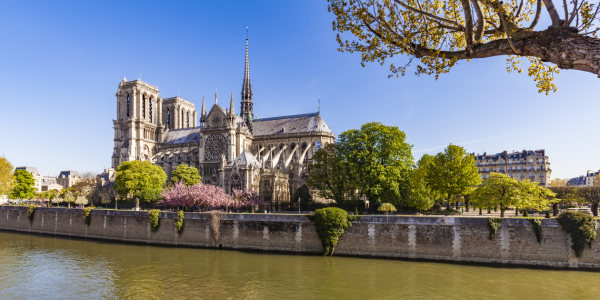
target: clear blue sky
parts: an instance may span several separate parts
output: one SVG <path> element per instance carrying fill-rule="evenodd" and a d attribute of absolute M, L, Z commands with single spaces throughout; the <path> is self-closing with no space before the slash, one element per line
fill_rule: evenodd
<path fill-rule="evenodd" d="M 599 79 L 594 75 L 576 71 L 562 71 L 556 80 L 559 91 L 548 96 L 538 93 L 532 79 L 525 74 L 508 74 L 504 57 L 459 63 L 453 70 L 436 81 L 433 77 L 409 75 L 399 79 L 388 79 L 388 66 L 373 64 L 361 67 L 359 54 L 339 53 L 332 28 L 333 15 L 327 12 L 327 1 L 305 1 L 39 1 L 1 1 L 0 7 L 0 149 L 15 166 L 30 165 L 45 174 L 56 175 L 63 169 L 99 172 L 109 166 L 113 147 L 112 121 L 115 117 L 117 85 L 125 75 L 129 80 L 139 78 L 158 87 L 163 98 L 179 95 L 200 107 L 203 95 L 211 105 L 218 87 L 221 101 L 227 101 L 232 91 L 238 111 L 243 74 L 246 26 L 250 27 L 250 64 L 256 117 L 264 117 L 313 112 L 317 110 L 320 95 L 322 116 L 336 134 L 372 121 L 397 126 L 406 133 L 416 160 L 425 153 L 435 154 L 451 143 L 462 145 L 469 151 L 494 153 L 506 150 L 545 149 L 552 165 L 552 177 L 574 177 L 600 168 L 597 116 L 600 109 L 598 98 Z"/>

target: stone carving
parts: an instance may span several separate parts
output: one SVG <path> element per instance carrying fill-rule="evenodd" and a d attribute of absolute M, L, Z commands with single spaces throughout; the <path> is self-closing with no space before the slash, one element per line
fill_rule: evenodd
<path fill-rule="evenodd" d="M 228 160 L 228 153 L 227 148 L 229 144 L 229 140 L 225 135 L 219 134 L 212 134 L 207 137 L 204 144 L 205 151 L 205 155 L 204 159 L 207 161 L 218 161 L 223 154 Z"/>

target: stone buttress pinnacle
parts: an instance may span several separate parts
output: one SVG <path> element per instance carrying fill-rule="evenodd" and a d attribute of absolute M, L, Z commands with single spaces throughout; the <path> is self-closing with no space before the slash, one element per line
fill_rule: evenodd
<path fill-rule="evenodd" d="M 202 105 L 201 114 L 202 117 L 206 116 L 205 100 L 203 95 Z"/>
<path fill-rule="evenodd" d="M 231 94 L 230 109 L 230 111 L 229 109 L 231 115 L 235 115 L 234 105 L 233 92 Z"/>

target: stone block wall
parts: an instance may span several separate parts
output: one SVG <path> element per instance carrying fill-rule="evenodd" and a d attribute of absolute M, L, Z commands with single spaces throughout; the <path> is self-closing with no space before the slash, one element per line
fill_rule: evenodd
<path fill-rule="evenodd" d="M 529 220 L 523 219 L 505 219 L 495 235 L 490 240 L 487 218 L 364 216 L 361 220 L 355 222 L 340 239 L 334 255 L 344 255 L 474 263 L 565 268 L 600 269 L 600 237 L 593 242 L 591 249 L 586 248 L 582 257 L 577 258 L 570 247 L 571 241 L 555 219 L 542 219 L 543 239 L 539 244 Z M 0 206 L 0 230 L 7 230 L 74 237 L 157 244 L 163 244 L 210 248 L 240 249 L 321 254 L 323 249 L 313 224 L 303 215 L 253 214 L 225 214 L 219 230 L 220 236 L 217 241 L 211 226 L 211 217 L 209 213 L 185 213 L 184 230 L 180 235 L 176 229 L 177 213 L 161 212 L 159 230 L 151 231 L 146 212 L 99 210 L 92 210 L 90 226 L 84 224 L 82 211 L 78 209 L 46 208 L 37 208 L 32 221 L 28 220 L 26 207 Z"/>

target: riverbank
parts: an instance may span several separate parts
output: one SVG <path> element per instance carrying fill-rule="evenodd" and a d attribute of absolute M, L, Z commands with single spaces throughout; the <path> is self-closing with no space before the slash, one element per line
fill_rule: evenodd
<path fill-rule="evenodd" d="M 591 248 L 586 248 L 582 256 L 578 258 L 570 247 L 570 238 L 555 219 L 542 219 L 543 237 L 540 244 L 529 221 L 525 219 L 504 219 L 496 234 L 490 239 L 487 218 L 448 217 L 425 217 L 365 216 L 346 231 L 335 251 L 335 255 L 455 262 L 465 262 L 486 265 L 494 265 L 600 270 L 600 249 L 599 238 L 594 241 Z M 30 222 L 26 207 L 16 207 L 0 206 L 0 229 L 6 230 L 104 240 L 193 247 L 319 254 L 323 252 L 321 242 L 318 237 L 314 225 L 303 215 L 263 214 L 223 214 L 218 233 L 212 229 L 210 213 L 185 213 L 184 230 L 179 234 L 176 227 L 177 213 L 160 212 L 159 228 L 155 231 L 150 228 L 147 212 L 100 210 L 92 210 L 89 226 L 85 224 L 82 209 L 37 208 Z"/>

